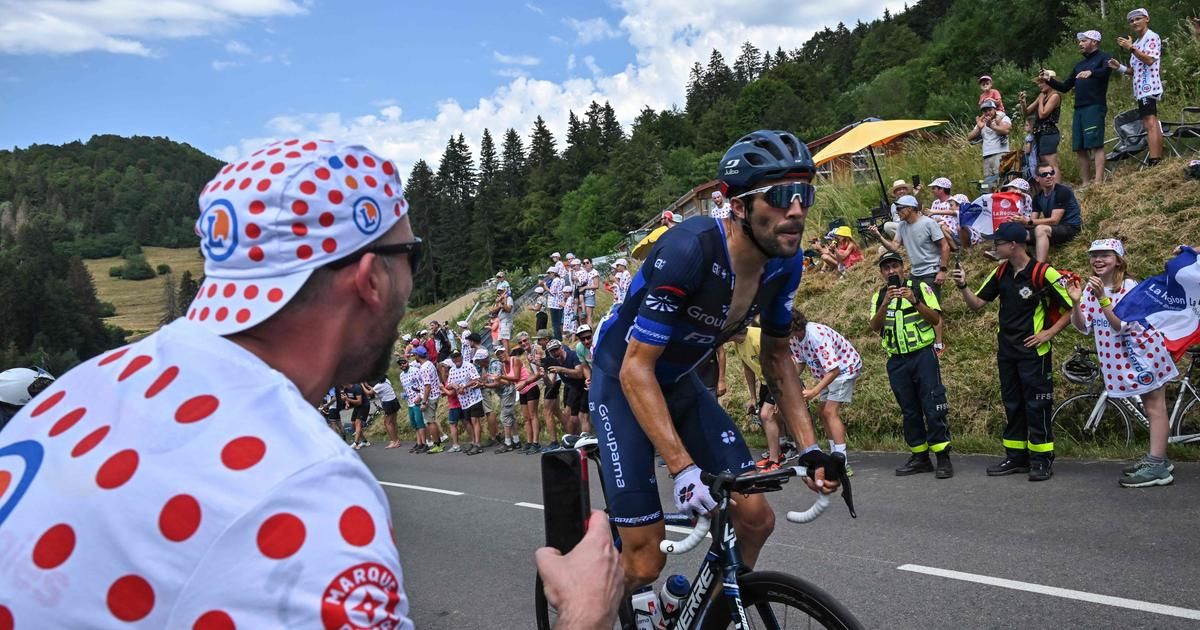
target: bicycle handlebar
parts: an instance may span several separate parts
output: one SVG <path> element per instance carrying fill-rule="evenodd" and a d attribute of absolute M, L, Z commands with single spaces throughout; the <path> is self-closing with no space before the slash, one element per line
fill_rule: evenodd
<path fill-rule="evenodd" d="M 665 540 L 661 541 L 659 547 L 663 553 L 671 555 L 678 555 L 687 553 L 694 549 L 704 538 L 711 528 L 711 519 L 706 516 L 699 516 L 695 526 L 685 539 L 679 541 Z M 806 511 L 789 511 L 786 516 L 788 521 L 802 524 L 809 523 L 817 519 L 830 505 L 830 501 L 827 495 L 819 494 L 816 500 Z M 785 473 L 786 477 L 797 476 L 805 476 L 809 473 L 806 467 L 796 466 L 780 471 Z M 704 474 L 705 481 L 710 484 L 716 477 L 712 475 Z"/>

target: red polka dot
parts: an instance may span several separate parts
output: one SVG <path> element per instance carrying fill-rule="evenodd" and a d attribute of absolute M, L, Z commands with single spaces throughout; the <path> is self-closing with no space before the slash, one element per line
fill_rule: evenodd
<path fill-rule="evenodd" d="M 236 183 L 236 180 L 232 179 L 231 179 L 227 181 L 226 181 L 223 187 L 223 190 L 227 191 L 231 189 Z"/>
<path fill-rule="evenodd" d="M 217 285 L 214 283 L 210 284 L 206 295 L 210 298 L 214 297 L 217 290 Z"/>
<path fill-rule="evenodd" d="M 15 626 L 15 621 L 11 612 L 6 606 L 0 604 L 0 630 L 13 630 Z"/>
<path fill-rule="evenodd" d="M 269 169 L 270 173 L 274 174 L 278 174 L 282 173 L 285 169 L 285 165 L 281 162 L 275 162 Z"/>
<path fill-rule="evenodd" d="M 261 191 L 265 191 L 269 189 L 271 185 L 271 181 L 268 179 L 261 179 L 256 186 L 257 190 Z"/>
<path fill-rule="evenodd" d="M 392 196 L 393 194 L 390 184 L 385 184 L 384 187 L 384 191 L 387 196 Z"/>
<path fill-rule="evenodd" d="M 125 449 L 113 455 L 101 465 L 96 475 L 96 484 L 104 489 L 114 489 L 126 483 L 132 476 L 138 467 L 139 459 L 137 452 L 131 449 Z"/>
<path fill-rule="evenodd" d="M 33 550 L 33 563 L 41 569 L 53 569 L 63 564 L 70 556 L 75 548 L 76 538 L 74 530 L 68 524 L 60 523 L 50 528 L 40 537 Z"/>
<path fill-rule="evenodd" d="M 395 168 L 393 164 L 389 161 L 385 161 L 381 167 L 384 173 L 390 176 L 395 172 Z"/>
<path fill-rule="evenodd" d="M 353 155 L 347 155 L 344 160 L 345 164 L 351 168 L 358 168 L 358 162 L 357 158 Z"/>
<path fill-rule="evenodd" d="M 243 294 L 244 298 L 248 300 L 253 300 L 258 296 L 259 292 L 259 288 L 255 285 L 252 284 L 245 287 Z"/>
<path fill-rule="evenodd" d="M 295 214 L 299 215 L 303 215 L 307 213 L 308 209 L 308 205 L 305 201 L 301 200 L 295 200 L 292 205 L 292 210 Z"/>
<path fill-rule="evenodd" d="M 299 143 L 299 139 L 291 139 L 285 142 L 284 141 L 284 146 L 293 146 Z"/>
<path fill-rule="evenodd" d="M 49 432 L 49 437 L 55 437 L 68 430 L 81 420 L 86 413 L 86 408 L 80 407 L 69 412 L 65 415 L 53 425 Z"/>
<path fill-rule="evenodd" d="M 268 151 L 267 154 L 269 156 L 275 155 L 282 151 L 278 148 L 275 148 Z"/>
<path fill-rule="evenodd" d="M 1126 391 L 1126 387 L 1122 385 L 1122 386 L 1119 387 L 1120 392 L 1121 391 Z"/>
<path fill-rule="evenodd" d="M 231 163 L 231 164 L 226 165 L 220 172 L 221 175 L 227 174 L 233 169 L 235 165 Z"/>
<path fill-rule="evenodd" d="M 261 169 L 264 166 L 265 162 L 261 160 L 259 160 L 252 165 L 251 168 L 252 171 L 256 171 Z"/>
<path fill-rule="evenodd" d="M 220 404 L 219 399 L 211 395 L 199 395 L 188 400 L 181 404 L 177 409 L 175 415 L 175 420 L 180 423 L 190 423 L 205 419 L 217 410 Z"/>
<path fill-rule="evenodd" d="M 205 321 L 209 315 L 209 307 L 204 307 L 201 311 L 199 315 L 199 321 Z"/>
<path fill-rule="evenodd" d="M 260 200 L 254 200 L 249 205 L 249 210 L 251 214 L 259 214 L 265 211 L 265 203 Z"/>
<path fill-rule="evenodd" d="M 311 257 L 313 252 L 311 247 L 306 244 L 298 247 L 296 251 L 297 257 L 301 259 L 307 259 Z"/>
<path fill-rule="evenodd" d="M 115 581 L 110 587 L 107 594 L 107 604 L 110 611 L 117 619 L 127 622 L 137 621 L 149 615 L 153 609 L 155 601 L 155 593 L 150 584 L 142 577 L 135 575 L 126 575 Z"/>
<path fill-rule="evenodd" d="M 31 417 L 38 417 L 56 405 L 66 396 L 66 390 L 60 390 L 42 401 L 38 405 L 31 413 Z M 107 358 L 101 362 L 101 365 L 110 360 Z M 122 350 L 121 354 L 125 353 Z"/>
<path fill-rule="evenodd" d="M 335 218 L 333 214 L 329 212 L 325 212 L 320 215 L 319 220 L 320 225 L 324 227 L 330 227 L 334 222 Z"/>
<path fill-rule="evenodd" d="M 236 293 L 237 289 L 236 285 L 233 283 L 228 283 L 223 290 L 223 296 L 226 298 L 230 298 Z"/>
<path fill-rule="evenodd" d="M 395 203 L 397 204 L 394 204 L 394 213 L 397 217 L 401 216 L 401 206 L 399 203 Z"/>
<path fill-rule="evenodd" d="M 143 368 L 151 362 L 152 358 L 146 355 L 141 355 L 130 361 L 130 362 L 117 378 L 119 382 L 127 379 L 127 378 Z"/>
<path fill-rule="evenodd" d="M 255 239 L 259 238 L 261 235 L 261 228 L 257 224 L 253 223 L 248 223 L 245 229 L 246 234 L 248 238 Z"/>
<path fill-rule="evenodd" d="M 311 141 L 306 143 L 302 147 L 302 149 L 308 151 L 312 151 L 317 148 L 317 144 Z"/>
<path fill-rule="evenodd" d="M 334 204 L 339 204 L 343 202 L 344 196 L 340 191 L 336 190 L 331 190 L 328 194 L 328 198 L 330 202 Z"/>
<path fill-rule="evenodd" d="M 250 311 L 244 308 L 238 310 L 235 320 L 239 323 L 244 323 L 250 319 L 251 315 Z"/>
<path fill-rule="evenodd" d="M 328 180 L 331 174 L 327 168 L 323 167 L 318 167 L 320 168 L 315 169 L 314 174 L 318 179 L 324 180 Z"/>
<path fill-rule="evenodd" d="M 257 262 L 261 262 L 264 257 L 264 253 L 261 247 L 257 246 L 252 246 L 248 252 L 248 256 L 252 261 Z"/>
<path fill-rule="evenodd" d="M 272 288 L 268 293 L 267 297 L 270 302 L 276 303 L 282 300 L 284 295 L 282 290 L 278 288 Z"/>
<path fill-rule="evenodd" d="M 316 186 L 313 182 L 305 180 L 301 183 L 299 187 L 302 193 L 310 195 L 316 193 Z"/>
<path fill-rule="evenodd" d="M 369 187 L 373 188 L 377 186 L 377 180 L 370 175 L 366 175 L 363 179 L 365 184 Z"/>
<path fill-rule="evenodd" d="M 335 239 L 331 238 L 326 238 L 322 243 L 322 249 L 327 253 L 333 253 L 337 248 L 337 243 Z"/>
<path fill-rule="evenodd" d="M 238 186 L 239 190 L 245 190 L 250 186 L 252 182 L 251 178 L 247 177 L 242 180 Z"/>
<path fill-rule="evenodd" d="M 362 158 L 363 163 L 366 167 L 373 168 L 376 166 L 376 161 L 371 156 L 367 155 Z"/>
<path fill-rule="evenodd" d="M 372 542 L 375 535 L 375 528 L 372 517 L 365 509 L 359 506 L 352 506 L 344 511 L 339 522 L 339 530 L 344 540 L 354 546 L 364 546 Z"/>
<path fill-rule="evenodd" d="M 292 231 L 295 236 L 302 237 L 307 235 L 308 230 L 307 226 L 303 223 L 297 222 L 292 225 Z"/>
<path fill-rule="evenodd" d="M 265 444 L 261 439 L 251 436 L 244 436 L 232 440 L 222 449 L 221 456 L 222 463 L 227 467 L 233 470 L 244 470 L 255 465 L 263 458 L 266 448 Z"/>
<path fill-rule="evenodd" d="M 213 610 L 205 613 L 198 618 L 193 625 L 192 630 L 236 630 L 236 626 L 229 614 L 223 611 Z"/>
<path fill-rule="evenodd" d="M 249 162 L 243 162 L 239 164 L 238 164 L 235 170 L 236 172 L 240 172 L 242 171 L 248 166 Z"/>
<path fill-rule="evenodd" d="M 291 159 L 295 159 L 301 157 L 300 153 L 296 151 L 291 151 L 285 154 L 285 158 Z"/>
<path fill-rule="evenodd" d="M 119 359 L 129 351 L 129 347 L 125 347 L 103 358 L 97 365 L 102 366 L 107 365 Z M 40 412 L 36 412 L 32 415 L 36 416 Z"/>
<path fill-rule="evenodd" d="M 261 553 L 269 558 L 278 560 L 286 558 L 297 552 L 303 544 L 306 534 L 305 527 L 302 521 L 294 515 L 289 513 L 281 513 L 270 517 L 260 526 L 257 535 L 257 544 Z"/>
<path fill-rule="evenodd" d="M 190 321 L 191 320 L 195 319 L 197 313 L 197 309 L 194 307 L 189 310 L 187 317 Z"/>
<path fill-rule="evenodd" d="M 229 311 L 227 307 L 221 306 L 215 313 L 215 320 L 219 322 L 224 321 L 228 316 Z"/>
<path fill-rule="evenodd" d="M 110 425 L 105 425 L 95 430 L 79 441 L 71 451 L 71 456 L 76 458 L 81 456 L 90 451 L 102 441 L 110 431 Z"/>
<path fill-rule="evenodd" d="M 160 513 L 158 524 L 160 532 L 169 540 L 175 542 L 181 542 L 191 537 L 198 530 L 202 517 L 200 504 L 193 496 L 186 494 L 181 494 L 173 497 L 165 503 Z"/>

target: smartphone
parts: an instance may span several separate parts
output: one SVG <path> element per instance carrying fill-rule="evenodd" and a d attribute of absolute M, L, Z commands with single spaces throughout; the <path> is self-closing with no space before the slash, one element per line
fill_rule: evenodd
<path fill-rule="evenodd" d="M 572 449 L 543 454 L 541 459 L 545 534 L 547 545 L 566 554 L 583 538 L 591 508 L 588 481 L 588 469 L 583 451 Z"/>
<path fill-rule="evenodd" d="M 901 285 L 901 280 L 899 275 L 889 275 L 887 278 L 887 284 L 889 288 L 899 288 Z"/>
<path fill-rule="evenodd" d="M 912 181 L 912 185 L 914 190 L 920 186 L 920 176 L 916 174 L 911 176 Z"/>

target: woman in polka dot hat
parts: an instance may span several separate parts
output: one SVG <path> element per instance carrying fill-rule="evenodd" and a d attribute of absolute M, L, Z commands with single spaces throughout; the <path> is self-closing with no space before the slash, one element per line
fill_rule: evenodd
<path fill-rule="evenodd" d="M 1169 430 L 1164 385 L 1178 376 L 1175 364 L 1166 349 L 1163 334 L 1134 322 L 1123 322 L 1113 313 L 1117 304 L 1138 282 L 1126 276 L 1128 267 L 1122 241 L 1115 239 L 1101 239 L 1092 242 L 1089 248 L 1089 259 L 1094 274 L 1086 281 L 1076 280 L 1066 287 L 1074 305 L 1070 321 L 1080 332 L 1094 335 L 1098 359 L 1108 396 L 1115 398 L 1140 396 L 1150 423 L 1150 447 L 1147 455 L 1124 470 L 1119 482 L 1123 487 L 1146 487 L 1173 483 L 1173 466 L 1165 459 Z"/>
<path fill-rule="evenodd" d="M 0 438 L 0 531 L 9 542 L 0 576 L 0 628 L 93 628 L 126 627 L 182 628 L 373 627 L 412 628 L 386 496 L 358 455 L 326 427 L 315 407 L 333 383 L 359 382 L 385 371 L 412 283 L 421 243 L 412 234 L 396 166 L 364 147 L 317 140 L 291 140 L 270 145 L 224 167 L 200 194 L 196 231 L 205 260 L 205 281 L 186 316 L 135 343 L 80 364 L 24 407 Z M 269 588 L 285 574 L 286 588 Z"/>

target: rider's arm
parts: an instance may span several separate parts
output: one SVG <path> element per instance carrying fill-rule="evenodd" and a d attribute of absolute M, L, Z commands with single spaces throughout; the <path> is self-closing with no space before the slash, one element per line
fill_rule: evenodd
<path fill-rule="evenodd" d="M 673 425 L 662 390 L 655 373 L 655 365 L 666 347 L 652 345 L 630 338 L 620 372 L 619 381 L 631 409 L 643 431 L 666 462 L 669 472 L 673 475 L 694 464 Z"/>

